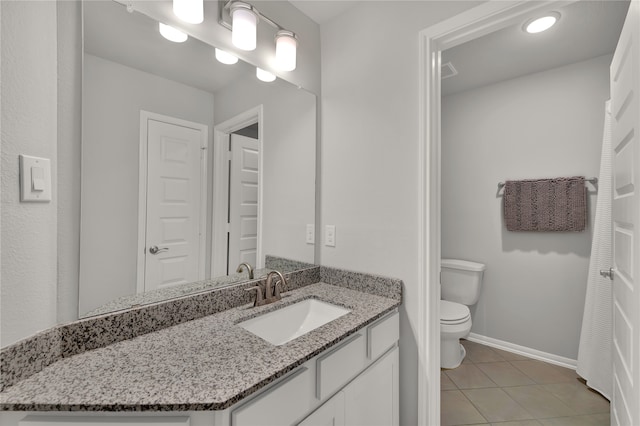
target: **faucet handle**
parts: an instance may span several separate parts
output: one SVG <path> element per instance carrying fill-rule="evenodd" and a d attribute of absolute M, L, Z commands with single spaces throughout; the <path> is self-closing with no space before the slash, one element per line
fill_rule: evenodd
<path fill-rule="evenodd" d="M 256 285 L 256 286 L 245 288 L 245 291 L 251 291 L 256 290 L 256 297 L 254 303 L 254 307 L 264 304 L 264 298 L 263 289 L 260 285 Z"/>

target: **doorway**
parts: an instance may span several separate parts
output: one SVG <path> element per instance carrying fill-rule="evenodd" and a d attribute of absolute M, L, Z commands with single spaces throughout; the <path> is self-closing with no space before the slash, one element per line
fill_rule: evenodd
<path fill-rule="evenodd" d="M 420 38 L 420 110 L 421 114 L 420 133 L 420 191 L 421 195 L 420 212 L 420 244 L 419 257 L 426 260 L 419 266 L 420 296 L 418 343 L 420 364 L 419 387 L 419 424 L 438 424 L 440 420 L 440 366 L 439 307 L 440 293 L 439 278 L 441 251 L 440 245 L 441 239 L 441 184 L 440 167 L 441 147 L 440 143 L 441 131 L 440 123 L 441 117 L 440 101 L 441 97 L 440 76 L 441 55 L 442 51 L 522 21 L 540 12 L 566 5 L 573 2 L 521 2 L 505 4 L 501 2 L 489 2 L 434 26 L 422 32 Z M 636 330 L 638 325 L 636 320 L 632 325 Z M 632 412 L 639 407 L 631 407 Z"/>
<path fill-rule="evenodd" d="M 217 125 L 214 130 L 214 150 L 212 236 L 211 277 L 227 275 L 235 272 L 239 263 L 248 262 L 255 268 L 263 268 L 264 264 L 261 244 L 262 240 L 262 193 L 263 171 L 262 162 L 263 155 L 262 106 L 260 105 Z"/>

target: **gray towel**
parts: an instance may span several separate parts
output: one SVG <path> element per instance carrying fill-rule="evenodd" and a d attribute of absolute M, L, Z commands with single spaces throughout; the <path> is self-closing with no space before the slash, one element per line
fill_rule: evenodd
<path fill-rule="evenodd" d="M 512 231 L 583 231 L 586 226 L 587 216 L 585 178 L 580 177 L 532 180 L 506 181 L 504 188 L 504 216 L 507 230 Z"/>

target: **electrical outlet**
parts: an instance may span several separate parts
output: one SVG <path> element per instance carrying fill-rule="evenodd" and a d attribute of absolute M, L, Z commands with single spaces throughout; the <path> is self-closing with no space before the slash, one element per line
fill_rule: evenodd
<path fill-rule="evenodd" d="M 326 225 L 325 232 L 325 244 L 326 246 L 335 247 L 336 245 L 335 241 L 336 239 L 336 229 L 335 225 Z"/>
<path fill-rule="evenodd" d="M 314 244 L 315 240 L 315 225 L 313 224 L 307 224 L 306 227 L 306 243 L 309 244 Z"/>

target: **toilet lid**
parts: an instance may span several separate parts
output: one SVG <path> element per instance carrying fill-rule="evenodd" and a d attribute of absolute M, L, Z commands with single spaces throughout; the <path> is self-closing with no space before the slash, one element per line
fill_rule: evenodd
<path fill-rule="evenodd" d="M 470 313 L 469 308 L 465 305 L 458 303 L 442 300 L 440 302 L 440 313 L 441 323 L 446 324 L 457 324 L 462 323 L 466 321 L 470 318 Z"/>

